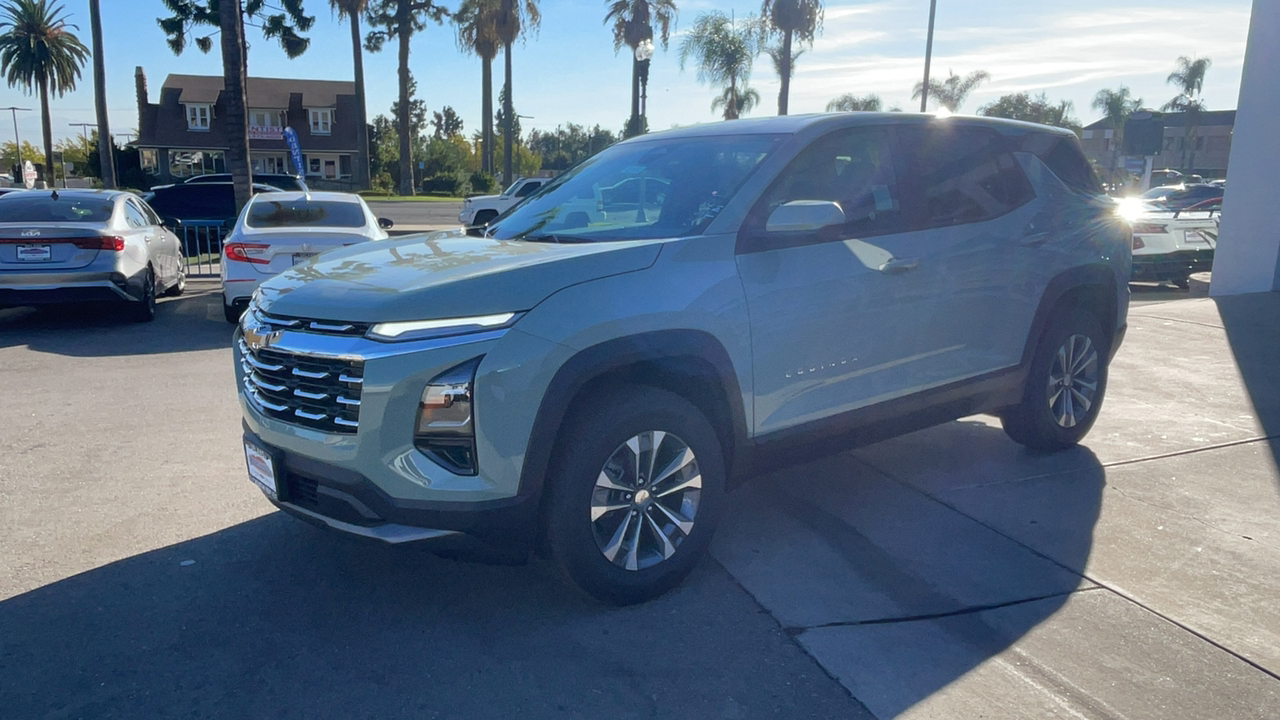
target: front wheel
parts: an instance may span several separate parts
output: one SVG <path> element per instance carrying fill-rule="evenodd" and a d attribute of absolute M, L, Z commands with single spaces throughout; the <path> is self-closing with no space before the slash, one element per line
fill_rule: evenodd
<path fill-rule="evenodd" d="M 559 440 L 550 478 L 547 532 L 551 558 L 573 584 L 600 601 L 622 606 L 655 598 L 682 582 L 706 551 L 717 522 L 724 494 L 725 472 L 723 453 L 716 433 L 698 409 L 677 395 L 653 388 L 630 388 L 596 395 L 580 405 Z"/>
<path fill-rule="evenodd" d="M 1097 418 L 1106 391 L 1109 338 L 1104 337 L 1102 325 L 1093 314 L 1074 309 L 1060 313 L 1049 323 L 1035 351 L 1022 401 L 1002 415 L 1002 427 L 1013 440 L 1031 449 L 1047 451 L 1062 450 L 1078 444 L 1089 431 Z"/>

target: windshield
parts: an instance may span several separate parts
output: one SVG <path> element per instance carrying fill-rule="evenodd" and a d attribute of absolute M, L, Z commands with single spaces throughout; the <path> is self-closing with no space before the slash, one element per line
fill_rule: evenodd
<path fill-rule="evenodd" d="M 263 198 L 254 201 L 244 223 L 250 228 L 306 227 L 361 228 L 367 223 L 362 206 L 353 202 L 323 201 L 300 198 L 292 200 L 270 200 Z"/>
<path fill-rule="evenodd" d="M 501 239 L 522 239 L 573 242 L 667 238 L 701 234 L 746 180 L 785 136 L 779 135 L 734 135 L 649 141 L 615 146 L 570 170 L 490 225 L 489 235 Z"/>
<path fill-rule="evenodd" d="M 0 222 L 71 222 L 104 223 L 110 221 L 115 201 L 109 197 L 79 197 L 57 196 L 51 193 L 30 192 L 6 194 L 0 202 Z"/>

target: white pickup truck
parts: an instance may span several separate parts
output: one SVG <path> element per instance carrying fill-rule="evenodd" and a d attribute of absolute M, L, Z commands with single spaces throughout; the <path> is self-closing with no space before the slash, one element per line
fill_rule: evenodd
<path fill-rule="evenodd" d="M 519 178 L 500 195 L 486 195 L 467 198 L 459 215 L 459 221 L 466 227 L 484 226 L 505 211 L 542 187 L 549 180 L 545 178 Z"/>

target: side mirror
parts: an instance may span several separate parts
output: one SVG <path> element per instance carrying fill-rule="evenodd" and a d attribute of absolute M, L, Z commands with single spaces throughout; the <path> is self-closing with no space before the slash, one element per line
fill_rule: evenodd
<path fill-rule="evenodd" d="M 394 226 L 394 222 L 387 218 L 378 218 L 377 221 L 378 227 L 385 230 L 390 229 Z"/>
<path fill-rule="evenodd" d="M 829 201 L 803 200 L 796 200 L 784 204 L 775 209 L 768 218 L 765 228 L 767 232 L 813 232 L 830 226 L 843 225 L 846 221 L 846 216 L 838 203 Z"/>
<path fill-rule="evenodd" d="M 171 230 L 177 230 L 182 228 L 182 223 L 179 219 L 169 216 L 161 217 L 161 226 Z"/>

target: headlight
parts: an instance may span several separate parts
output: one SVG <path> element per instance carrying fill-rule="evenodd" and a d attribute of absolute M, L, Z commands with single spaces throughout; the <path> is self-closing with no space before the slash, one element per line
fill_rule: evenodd
<path fill-rule="evenodd" d="M 385 341 L 405 341 L 454 336 L 503 329 L 512 326 L 523 313 L 504 313 L 491 315 L 449 319 L 377 323 L 370 329 L 368 335 L 371 339 Z"/>
<path fill-rule="evenodd" d="M 447 470 L 459 475 L 475 475 L 477 471 L 474 423 L 473 418 L 473 392 L 475 372 L 482 358 L 476 358 L 443 372 L 428 384 L 422 394 L 414 435 L 415 446 Z"/>

